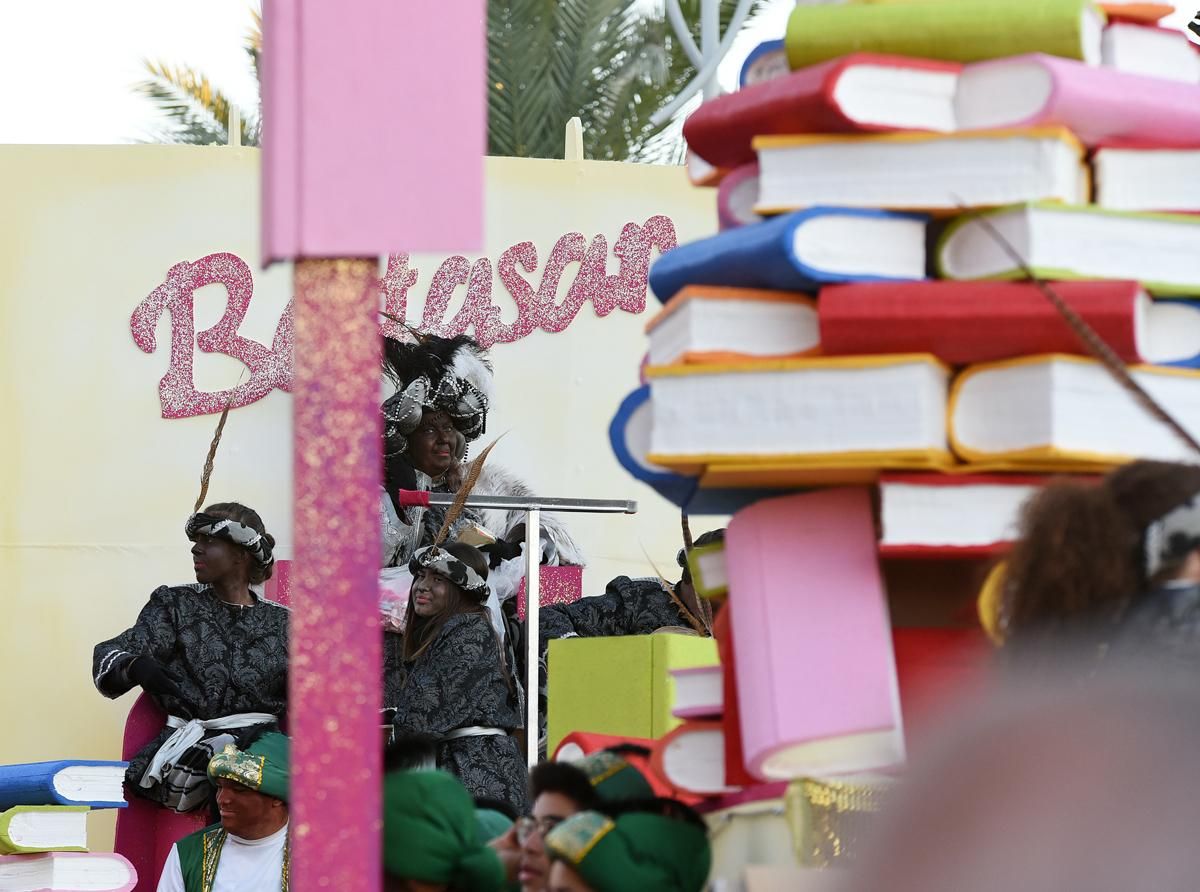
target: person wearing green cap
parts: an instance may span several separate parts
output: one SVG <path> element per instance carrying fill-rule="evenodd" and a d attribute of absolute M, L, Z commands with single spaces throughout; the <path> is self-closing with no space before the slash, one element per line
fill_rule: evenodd
<path fill-rule="evenodd" d="M 387 892 L 499 892 L 504 886 L 504 870 L 496 853 L 482 840 L 474 802 L 458 779 L 444 771 L 402 771 L 388 774 L 384 779 L 383 811 L 384 887 Z"/>
<path fill-rule="evenodd" d="M 686 807 L 668 800 L 656 800 L 664 806 L 660 811 L 626 811 L 613 818 L 596 811 L 580 812 L 558 825 L 548 834 L 545 844 L 551 859 L 549 892 L 628 892 L 632 890 L 654 890 L 658 892 L 700 892 L 704 889 L 711 866 L 711 848 L 701 818 L 688 816 Z"/>
<path fill-rule="evenodd" d="M 267 892 L 276 888 L 285 892 L 289 887 L 290 853 L 288 832 L 289 738 L 277 732 L 267 732 L 241 750 L 231 743 L 209 761 L 208 776 L 216 785 L 220 823 L 184 837 L 174 845 L 162 871 L 156 892 Z"/>

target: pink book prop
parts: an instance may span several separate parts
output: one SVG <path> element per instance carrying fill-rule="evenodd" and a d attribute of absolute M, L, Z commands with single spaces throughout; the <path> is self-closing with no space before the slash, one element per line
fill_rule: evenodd
<path fill-rule="evenodd" d="M 1165 147 L 1200 146 L 1200 85 L 1169 81 L 1039 53 L 970 64 L 959 75 L 956 109 L 959 129 L 1017 128 L 1050 125 L 1064 125 L 1087 145 L 1116 142 Z"/>
<path fill-rule="evenodd" d="M 100 853 L 53 852 L 49 853 L 0 856 L 0 890 L 12 890 L 16 892 L 131 892 L 137 885 L 139 879 L 133 864 L 118 854 Z M 147 878 L 142 886 L 148 889 L 154 888 L 157 878 Z"/>
<path fill-rule="evenodd" d="M 764 218 L 755 212 L 754 208 L 758 201 L 758 193 L 759 171 L 757 162 L 738 167 L 728 174 L 719 184 L 717 195 L 718 223 L 720 231 L 760 221 Z"/>
<path fill-rule="evenodd" d="M 726 609 L 734 612 L 735 665 L 745 763 L 751 774 L 764 781 L 878 770 L 905 760 L 896 670 L 885 591 L 878 564 L 870 492 L 862 486 L 818 491 L 761 501 L 734 515 L 725 538 L 730 594 Z"/>
<path fill-rule="evenodd" d="M 305 0 L 267 0 L 264 7 L 263 99 L 264 103 L 262 242 L 265 262 L 305 257 L 362 257 L 398 251 L 475 250 L 482 244 L 483 159 L 486 151 L 484 5 L 480 0 L 445 3 L 399 3 L 364 0 L 335 4 Z"/>
<path fill-rule="evenodd" d="M 723 683 L 723 673 L 720 663 L 709 666 L 701 666 L 671 670 L 675 685 L 675 703 L 671 715 L 681 719 L 696 719 L 720 717 L 724 712 Z"/>

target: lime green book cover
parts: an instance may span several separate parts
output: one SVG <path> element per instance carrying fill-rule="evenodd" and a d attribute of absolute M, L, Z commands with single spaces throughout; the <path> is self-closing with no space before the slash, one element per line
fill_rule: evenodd
<path fill-rule="evenodd" d="M 962 62 L 971 62 L 1030 53 L 1042 53 L 1098 63 L 1103 14 L 1087 0 L 932 0 L 921 3 L 819 5 L 798 5 L 789 16 L 785 42 L 790 68 L 798 69 L 855 52 L 879 53 Z"/>
<path fill-rule="evenodd" d="M 658 633 L 650 635 L 560 639 L 549 641 L 547 692 L 547 753 L 552 753 L 562 738 L 575 730 L 631 737 L 659 738 L 681 723 L 671 715 L 674 699 L 674 683 L 670 670 L 718 664 L 715 640 L 675 633 Z"/>

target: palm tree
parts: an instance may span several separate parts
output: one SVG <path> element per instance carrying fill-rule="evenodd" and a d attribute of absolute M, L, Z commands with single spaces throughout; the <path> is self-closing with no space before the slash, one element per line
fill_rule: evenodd
<path fill-rule="evenodd" d="M 487 25 L 488 65 L 489 154 L 534 157 L 562 157 L 564 124 L 575 115 L 583 120 L 585 152 L 592 159 L 679 161 L 682 151 L 678 122 L 656 127 L 649 120 L 693 78 L 695 71 L 661 9 L 647 8 L 646 0 L 489 0 Z M 227 142 L 230 101 L 203 75 L 190 69 L 146 62 L 149 78 L 137 88 L 157 103 L 170 122 L 160 135 L 162 141 L 201 144 Z M 256 11 L 245 45 L 257 77 L 262 43 L 261 17 Z M 258 145 L 260 110 L 240 110 L 243 144 Z M 680 0 L 684 16 L 698 35 L 699 0 Z M 720 0 L 721 29 L 726 28 L 737 4 L 735 0 Z M 754 0 L 752 17 L 768 0 Z"/>

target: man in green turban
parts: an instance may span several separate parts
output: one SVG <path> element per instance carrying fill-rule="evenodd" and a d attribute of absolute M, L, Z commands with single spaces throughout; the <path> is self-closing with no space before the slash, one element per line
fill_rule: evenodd
<path fill-rule="evenodd" d="M 711 849 L 704 827 L 679 817 L 649 812 L 629 811 L 613 819 L 595 811 L 583 811 L 562 822 L 547 835 L 545 846 L 552 860 L 549 888 L 552 892 L 624 892 L 644 889 L 659 892 L 700 892 L 704 889 L 711 866 Z"/>
<path fill-rule="evenodd" d="M 503 888 L 504 870 L 497 855 L 482 838 L 473 800 L 456 777 L 442 771 L 400 771 L 385 776 L 383 801 L 385 889 L 389 892 L 498 892 Z"/>
<path fill-rule="evenodd" d="M 209 761 L 208 775 L 217 788 L 216 800 L 221 822 L 180 839 L 173 847 L 162 872 L 156 892 L 254 892 L 287 891 L 289 887 L 290 855 L 288 837 L 289 738 L 277 732 L 268 732 L 241 750 L 231 744 Z"/>

